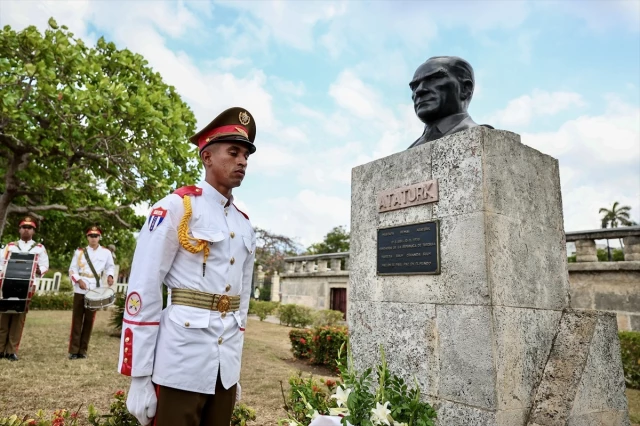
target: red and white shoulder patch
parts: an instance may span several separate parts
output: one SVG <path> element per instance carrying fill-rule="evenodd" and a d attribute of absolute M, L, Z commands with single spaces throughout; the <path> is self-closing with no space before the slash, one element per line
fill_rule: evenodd
<path fill-rule="evenodd" d="M 155 207 L 151 212 L 148 219 L 148 225 L 149 231 L 152 231 L 160 226 L 164 220 L 167 214 L 168 210 L 161 207 Z"/>

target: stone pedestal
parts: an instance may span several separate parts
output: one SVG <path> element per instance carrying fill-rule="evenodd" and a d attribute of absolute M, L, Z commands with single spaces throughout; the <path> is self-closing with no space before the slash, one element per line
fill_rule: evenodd
<path fill-rule="evenodd" d="M 412 382 L 414 375 L 424 394 L 437 407 L 440 426 L 474 425 L 509 426 L 578 424 L 570 423 L 578 392 L 571 390 L 569 415 L 562 422 L 532 423 L 532 413 L 542 411 L 536 399 L 555 340 L 567 318 L 569 290 L 558 165 L 556 160 L 522 144 L 517 134 L 478 127 L 354 168 L 352 174 L 351 266 L 348 317 L 354 361 L 358 370 L 379 362 L 378 344 L 384 344 L 391 369 Z M 376 241 L 378 228 L 424 222 L 435 219 L 440 220 L 440 245 L 441 271 L 440 275 L 400 275 L 378 276 L 376 272 Z M 379 192 L 434 179 L 438 181 L 440 201 L 378 214 L 377 196 Z M 620 386 L 606 389 L 616 394 L 594 408 L 599 413 L 615 413 L 621 421 L 605 424 L 628 425 L 621 364 L 619 356 L 597 373 Z M 570 384 L 577 389 L 587 381 L 585 365 L 591 362 L 597 366 L 603 356 L 600 344 L 616 345 L 615 320 L 596 341 L 592 338 L 583 368 L 573 370 L 579 377 Z M 589 402 L 584 402 L 576 413 L 589 413 Z M 587 399 L 597 398 L 597 388 Z M 593 313 L 596 318 L 606 314 Z M 560 357 L 569 355 L 561 350 Z"/>

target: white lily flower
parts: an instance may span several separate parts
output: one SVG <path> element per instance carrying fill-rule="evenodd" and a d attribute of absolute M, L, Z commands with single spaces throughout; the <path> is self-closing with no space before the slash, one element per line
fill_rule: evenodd
<path fill-rule="evenodd" d="M 390 426 L 388 417 L 391 412 L 388 408 L 389 403 L 388 401 L 383 404 L 376 403 L 376 408 L 371 410 L 372 414 L 370 418 L 373 424 L 380 425 L 385 425 Z"/>
<path fill-rule="evenodd" d="M 343 404 L 346 408 L 348 398 L 350 393 L 352 392 L 352 389 L 344 389 L 340 386 L 336 388 L 336 393 L 330 397 L 335 400 L 336 398 L 337 404 L 340 408 Z"/>
<path fill-rule="evenodd" d="M 341 408 L 329 408 L 329 414 L 332 416 L 345 416 L 349 414 L 349 412 L 347 408 L 345 407 Z"/>

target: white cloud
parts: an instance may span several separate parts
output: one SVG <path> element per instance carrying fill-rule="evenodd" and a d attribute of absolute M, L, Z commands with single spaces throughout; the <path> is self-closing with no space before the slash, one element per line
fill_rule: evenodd
<path fill-rule="evenodd" d="M 534 133 L 522 133 L 523 142 L 541 151 L 556 157 L 566 154 L 578 159 L 589 166 L 608 166 L 618 164 L 640 164 L 640 108 L 623 103 L 615 99 L 609 99 L 607 103 L 607 111 L 601 116 L 582 116 L 566 122 L 556 132 Z"/>
<path fill-rule="evenodd" d="M 512 100 L 507 104 L 506 108 L 494 114 L 487 122 L 495 123 L 495 126 L 505 127 L 526 126 L 530 124 L 533 118 L 540 116 L 551 116 L 568 109 L 576 107 L 584 107 L 586 103 L 580 94 L 572 92 L 550 92 L 534 89 L 531 95 L 524 95 Z"/>
<path fill-rule="evenodd" d="M 213 60 L 207 62 L 207 66 L 216 69 L 224 71 L 229 71 L 236 68 L 249 65 L 251 61 L 247 58 L 239 58 L 230 56 L 228 57 L 220 57 Z"/>
<path fill-rule="evenodd" d="M 316 24 L 332 19 L 344 13 L 344 2 L 289 2 L 278 0 L 271 1 L 250 2 L 228 1 L 220 1 L 219 4 L 239 10 L 244 15 L 251 15 L 258 23 L 259 31 L 251 30 L 255 33 L 259 33 L 264 38 L 272 38 L 276 41 L 294 48 L 304 50 L 311 50 L 315 44 L 313 31 Z M 256 24 L 247 19 L 237 22 L 241 28 L 240 33 Z"/>
<path fill-rule="evenodd" d="M 349 229 L 350 223 L 350 199 L 332 195 L 305 189 L 298 192 L 293 198 L 281 197 L 270 199 L 267 206 L 262 206 L 260 218 L 253 224 L 276 233 L 286 235 L 298 239 L 304 247 L 321 240 L 328 231 L 335 226 L 344 225 Z"/>
<path fill-rule="evenodd" d="M 565 230 L 570 231 L 593 229 L 600 226 L 599 207 L 609 207 L 616 201 L 632 207 L 631 214 L 635 221 L 640 221 L 640 108 L 624 103 L 614 97 L 608 97 L 606 113 L 596 116 L 582 116 L 566 122 L 555 132 L 535 133 L 522 133 L 522 142 L 559 159 L 565 221 Z"/>
<path fill-rule="evenodd" d="M 340 106 L 358 118 L 375 121 L 386 124 L 393 119 L 393 113 L 385 107 L 384 108 L 381 96 L 374 88 L 367 85 L 353 72 L 349 70 L 342 71 L 336 81 L 330 85 L 329 94 L 335 101 Z"/>
<path fill-rule="evenodd" d="M 0 3 L 0 26 L 10 25 L 15 30 L 19 30 L 30 25 L 35 25 L 42 31 L 48 28 L 48 23 L 49 18 L 53 17 L 57 20 L 59 25 L 67 25 L 77 37 L 81 38 L 86 42 L 90 42 L 98 38 L 89 34 L 87 28 L 87 19 L 93 6 L 89 0 L 80 0 L 72 2 L 60 2 L 55 0 L 33 1 L 28 0 L 18 1 L 10 1 L 2 0 Z"/>

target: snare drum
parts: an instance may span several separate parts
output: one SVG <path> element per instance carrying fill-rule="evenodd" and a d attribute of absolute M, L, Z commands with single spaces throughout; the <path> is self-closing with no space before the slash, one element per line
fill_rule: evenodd
<path fill-rule="evenodd" d="M 84 305 L 86 309 L 94 310 L 98 310 L 105 307 L 112 305 L 115 301 L 116 296 L 114 290 L 108 287 L 99 287 L 89 291 L 85 294 Z"/>

